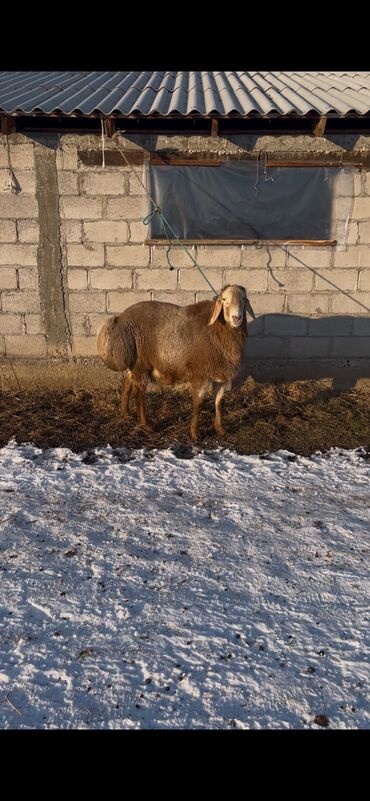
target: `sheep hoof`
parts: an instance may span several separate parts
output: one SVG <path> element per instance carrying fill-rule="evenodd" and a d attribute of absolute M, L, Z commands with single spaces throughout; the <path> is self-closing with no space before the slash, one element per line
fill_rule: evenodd
<path fill-rule="evenodd" d="M 151 433 L 152 431 L 152 430 L 151 426 L 147 423 L 138 423 L 139 428 L 147 433 Z"/>
<path fill-rule="evenodd" d="M 216 426 L 218 427 L 215 427 L 216 432 L 220 437 L 224 437 L 226 434 L 226 433 L 225 429 L 221 426 Z"/>

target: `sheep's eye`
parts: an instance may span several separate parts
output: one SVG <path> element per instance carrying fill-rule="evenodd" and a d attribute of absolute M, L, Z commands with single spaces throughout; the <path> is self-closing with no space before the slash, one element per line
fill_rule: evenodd
<path fill-rule="evenodd" d="M 221 299 L 225 302 L 226 302 L 226 299 L 224 298 Z"/>

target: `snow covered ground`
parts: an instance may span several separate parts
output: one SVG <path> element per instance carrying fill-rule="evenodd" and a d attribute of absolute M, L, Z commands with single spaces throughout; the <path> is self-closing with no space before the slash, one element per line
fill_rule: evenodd
<path fill-rule="evenodd" d="M 300 458 L 282 451 L 264 456 L 241 456 L 228 451 L 199 452 L 193 459 L 175 449 L 155 452 L 104 449 L 78 455 L 64 448 L 42 451 L 30 445 L 10 444 L 0 451 L 0 728 L 321 728 L 369 728 L 370 463 L 361 449 Z"/>

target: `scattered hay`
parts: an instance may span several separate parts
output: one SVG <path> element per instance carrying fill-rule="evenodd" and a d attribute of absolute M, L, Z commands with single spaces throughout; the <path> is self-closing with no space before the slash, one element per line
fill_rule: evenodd
<path fill-rule="evenodd" d="M 282 384 L 259 384 L 249 381 L 240 388 L 225 396 L 224 411 L 225 438 L 221 440 L 213 430 L 213 399 L 210 394 L 206 399 L 201 417 L 199 446 L 210 448 L 224 446 L 245 454 L 284 449 L 307 455 L 317 450 L 324 451 L 332 447 L 352 448 L 370 445 L 370 394 L 368 389 L 348 390 L 338 393 L 316 381 L 293 382 Z M 147 394 L 148 420 L 152 421 L 153 431 L 148 435 L 137 426 L 135 415 L 129 420 L 121 420 L 118 413 L 119 391 L 97 388 L 92 391 L 56 389 L 0 393 L 0 446 L 5 446 L 13 436 L 17 442 L 32 442 L 38 447 L 67 447 L 75 451 L 101 446 L 137 448 L 166 448 L 176 444 L 189 443 L 189 429 L 192 405 L 190 393 L 186 391 L 160 390 Z"/>

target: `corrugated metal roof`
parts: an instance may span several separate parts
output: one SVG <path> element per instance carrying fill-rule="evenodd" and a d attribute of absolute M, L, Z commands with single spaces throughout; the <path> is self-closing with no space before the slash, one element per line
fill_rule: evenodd
<path fill-rule="evenodd" d="M 322 115 L 362 115 L 370 113 L 370 72 L 251 72 L 231 71 L 145 72 L 0 72 L 0 111 L 11 114 L 56 113 L 89 115 L 93 113 L 109 115 L 167 116 L 171 115 L 228 116 L 305 115 L 315 113 Z"/>

